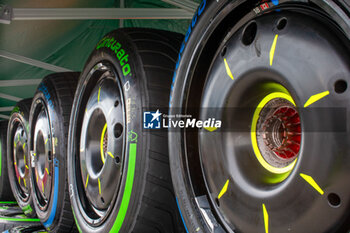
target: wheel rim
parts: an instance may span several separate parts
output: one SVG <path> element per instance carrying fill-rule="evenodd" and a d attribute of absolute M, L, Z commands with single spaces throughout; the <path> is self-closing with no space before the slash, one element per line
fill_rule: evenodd
<path fill-rule="evenodd" d="M 33 146 L 34 165 L 33 174 L 34 192 L 39 205 L 37 206 L 44 211 L 48 206 L 50 200 L 52 189 L 53 168 L 52 145 L 52 141 L 51 129 L 47 110 L 43 102 L 39 100 L 36 106 L 34 125 Z"/>
<path fill-rule="evenodd" d="M 80 105 L 83 110 L 78 113 L 78 118 L 82 119 L 82 123 L 77 127 L 81 129 L 75 137 L 79 146 L 75 149 L 80 152 L 76 155 L 74 167 L 79 176 L 74 177 L 79 194 L 78 206 L 86 221 L 92 225 L 97 226 L 103 223 L 108 217 L 112 210 L 119 192 L 119 188 L 122 178 L 122 172 L 124 159 L 125 129 L 125 117 L 124 102 L 120 85 L 117 79 L 117 75 L 114 69 L 107 63 L 98 63 L 90 72 L 87 78 L 88 82 L 85 88 L 80 95 L 88 100 Z"/>
<path fill-rule="evenodd" d="M 320 176 L 320 168 L 316 171 L 305 156 L 307 149 L 304 143 L 311 140 L 309 135 L 304 139 L 304 132 L 310 122 L 303 108 L 307 108 L 313 93 L 302 94 L 278 67 L 284 67 L 283 61 L 276 60 L 279 43 L 278 39 L 292 31 L 288 24 L 306 19 L 294 8 L 281 9 L 277 12 L 254 19 L 247 17 L 243 20 L 228 34 L 233 36 L 227 39 L 218 49 L 214 59 L 206 66 L 211 67 L 206 76 L 198 67 L 198 80 L 192 80 L 191 86 L 184 95 L 186 100 L 185 106 L 201 106 L 200 110 L 184 109 L 185 113 L 201 119 L 215 118 L 223 121 L 224 127 L 214 132 L 209 132 L 205 129 L 201 129 L 194 133 L 185 131 L 183 137 L 185 148 L 189 176 L 196 196 L 196 203 L 209 226 L 217 226 L 216 221 L 220 221 L 228 231 L 236 229 L 243 232 L 257 232 L 266 223 L 269 210 L 274 209 L 272 214 L 279 223 L 274 225 L 280 229 L 292 223 L 289 218 L 283 218 L 288 214 L 302 213 L 313 206 L 322 209 L 321 205 L 330 201 L 332 193 L 327 193 L 321 203 L 321 196 L 305 204 L 304 208 L 293 208 L 292 203 L 297 201 L 292 198 L 301 196 L 296 192 L 287 193 L 291 186 L 303 190 L 305 184 L 312 186 L 313 190 L 322 195 L 326 193 L 318 184 L 319 180 L 312 178 Z M 341 190 L 339 180 L 332 179 L 333 184 L 329 191 L 336 189 L 337 204 L 349 202 L 346 188 Z M 322 226 L 315 226 L 315 229 L 329 229 L 329 225 L 336 226 L 345 217 L 344 208 Z M 347 73 L 345 57 L 338 50 L 336 54 L 343 72 Z M 285 143 L 276 135 L 281 129 L 284 135 L 291 130 L 290 137 L 285 138 Z M 329 91 L 320 93 L 318 101 L 331 93 L 339 93 L 333 88 Z M 313 20 L 319 17 L 318 13 L 304 9 L 300 12 L 307 12 L 314 17 Z M 336 88 L 336 79 L 346 80 L 345 76 L 338 76 L 330 81 Z M 259 218 L 259 223 L 254 226 L 246 219 Z M 274 124 L 278 125 L 280 130 L 270 128 L 271 132 L 262 132 Z M 284 207 L 285 212 L 276 217 L 276 209 Z M 295 36 L 293 43 L 309 43 Z M 283 120 L 284 116 L 288 111 L 294 119 Z M 327 166 L 321 166 L 328 175 L 332 173 Z M 245 69 L 237 59 L 238 57 L 245 61 Z M 208 197 L 209 203 L 203 204 L 203 197 Z M 239 127 L 231 122 L 243 122 Z M 220 106 L 221 108 L 210 109 L 211 106 Z M 270 160 L 266 154 L 267 150 L 270 154 Z M 335 208 L 331 204 L 325 207 Z M 200 94 L 198 87 L 203 87 Z M 316 27 L 315 31 L 324 29 Z M 308 193 L 303 197 L 310 198 Z M 270 144 L 278 138 L 274 145 Z M 344 162 L 349 159 L 345 155 Z M 322 16 L 319 22 L 324 22 Z M 285 114 L 279 114 L 286 109 Z M 333 160 L 330 166 L 335 166 Z M 287 73 L 294 73 L 287 69 Z M 279 127 L 288 124 L 288 127 Z M 328 213 L 334 210 L 327 209 Z M 336 176 L 341 176 L 339 171 Z"/>
<path fill-rule="evenodd" d="M 27 163 L 27 159 L 26 157 L 28 148 L 27 141 L 27 134 L 25 129 L 20 121 L 17 121 L 13 130 L 14 132 L 12 140 L 13 150 L 13 157 L 15 173 L 19 193 L 23 199 L 26 199 L 29 195 L 30 190 L 29 187 L 29 166 Z"/>

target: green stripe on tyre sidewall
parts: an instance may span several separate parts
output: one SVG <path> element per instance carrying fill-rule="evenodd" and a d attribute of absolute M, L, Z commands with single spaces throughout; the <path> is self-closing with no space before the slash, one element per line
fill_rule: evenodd
<path fill-rule="evenodd" d="M 135 143 L 130 143 L 129 148 L 129 157 L 127 175 L 126 182 L 123 195 L 121 204 L 116 220 L 113 225 L 110 231 L 111 232 L 113 232 L 118 233 L 120 230 L 124 221 L 129 204 L 131 196 L 134 178 L 135 172 L 136 160 L 137 144 Z M 74 211 L 73 210 L 73 214 L 78 230 L 82 233 L 82 231 L 77 221 Z"/>
<path fill-rule="evenodd" d="M 40 219 L 24 218 L 16 218 L 4 217 L 0 217 L 0 222 L 4 221 L 9 222 L 40 222 Z"/>
<path fill-rule="evenodd" d="M 129 158 L 127 175 L 126 182 L 120 208 L 115 222 L 110 232 L 114 232 L 118 233 L 120 230 L 124 221 L 129 204 L 131 196 L 133 185 L 135 171 L 136 159 L 137 144 L 135 143 L 130 143 L 129 148 Z"/>

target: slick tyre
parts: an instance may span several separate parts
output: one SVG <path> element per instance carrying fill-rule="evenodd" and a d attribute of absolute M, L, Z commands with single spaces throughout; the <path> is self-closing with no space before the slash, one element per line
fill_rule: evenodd
<path fill-rule="evenodd" d="M 349 5 L 343 1 L 215 1 L 203 0 L 194 16 L 183 43 L 176 66 L 170 104 L 170 115 L 185 114 L 197 119 L 214 119 L 222 121 L 217 126 L 178 131 L 169 133 L 170 164 L 175 191 L 188 232 L 313 232 L 349 232 L 350 216 L 350 178 L 349 121 L 350 34 Z"/>
<path fill-rule="evenodd" d="M 70 204 L 67 181 L 66 165 L 69 119 L 74 95 L 79 75 L 79 73 L 70 72 L 68 73 L 55 73 L 44 78 L 38 87 L 31 106 L 29 122 L 31 126 L 29 144 L 31 160 L 30 166 L 32 193 L 34 206 L 38 217 L 42 222 L 46 229 L 51 232 L 75 232 L 73 217 Z"/>
<path fill-rule="evenodd" d="M 17 201 L 19 206 L 28 217 L 34 217 L 36 216 L 33 205 L 33 201 L 31 193 L 30 174 L 29 168 L 30 164 L 28 141 L 29 141 L 29 113 L 32 99 L 26 99 L 18 102 L 14 108 L 10 117 L 7 132 L 7 152 L 8 172 L 11 188 L 14 196 Z"/>
<path fill-rule="evenodd" d="M 12 192 L 9 187 L 10 187 L 8 172 L 7 165 L 8 167 L 7 160 L 7 133 L 8 121 L 1 121 L 0 124 L 0 200 L 5 201 L 13 201 L 14 199 Z"/>
<path fill-rule="evenodd" d="M 155 107 L 167 107 L 170 89 L 171 77 L 182 36 L 176 33 L 147 29 L 130 28 L 117 30 L 106 35 L 98 44 L 87 62 L 79 81 L 72 111 L 69 136 L 69 145 L 68 170 L 71 201 L 78 228 L 82 232 L 133 232 L 148 233 L 161 232 L 168 233 L 183 232 L 183 228 L 177 208 L 171 181 L 168 157 L 167 138 L 165 133 L 148 131 L 143 131 L 142 117 L 144 108 Z"/>

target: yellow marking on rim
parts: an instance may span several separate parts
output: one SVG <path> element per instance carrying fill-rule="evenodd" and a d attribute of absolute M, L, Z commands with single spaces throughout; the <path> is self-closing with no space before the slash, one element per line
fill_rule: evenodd
<path fill-rule="evenodd" d="M 276 34 L 271 48 L 270 51 L 270 66 L 274 65 L 273 64 L 274 56 L 276 48 L 278 38 L 278 34 Z"/>
<path fill-rule="evenodd" d="M 105 157 L 104 153 L 103 148 L 104 137 L 107 130 L 107 123 L 106 123 L 102 131 L 100 142 L 100 149 L 101 159 L 104 165 L 105 162 Z"/>
<path fill-rule="evenodd" d="M 110 157 L 114 159 L 115 158 L 111 152 L 107 152 L 107 153 Z"/>
<path fill-rule="evenodd" d="M 89 180 L 89 175 L 88 173 L 86 180 L 85 188 L 86 190 Z"/>
<path fill-rule="evenodd" d="M 304 109 L 305 108 L 318 101 L 326 96 L 330 94 L 330 92 L 328 91 L 324 91 L 326 92 L 322 92 L 318 94 L 316 94 L 310 97 L 304 105 Z"/>
<path fill-rule="evenodd" d="M 24 151 L 25 149 L 25 147 L 26 143 L 24 143 L 22 147 L 23 149 Z"/>
<path fill-rule="evenodd" d="M 227 74 L 233 81 L 234 79 L 234 78 L 229 66 L 227 62 L 226 58 L 224 58 L 224 61 Z"/>
<path fill-rule="evenodd" d="M 205 127 L 203 128 L 210 132 L 212 132 L 218 129 L 216 128 L 218 127 Z"/>
<path fill-rule="evenodd" d="M 220 199 L 227 191 L 229 183 L 229 181 L 228 179 L 220 192 L 218 196 L 218 199 Z"/>
<path fill-rule="evenodd" d="M 307 182 L 317 191 L 322 195 L 324 194 L 324 192 L 320 187 L 311 176 L 301 173 L 300 172 L 300 176 Z"/>
<path fill-rule="evenodd" d="M 296 105 L 292 97 L 288 94 L 281 92 L 273 92 L 266 96 L 258 105 L 254 113 L 252 122 L 251 131 L 251 138 L 253 149 L 254 152 L 257 158 L 260 163 L 264 168 L 272 173 L 278 174 L 282 174 L 291 171 L 296 163 L 297 159 L 295 159 L 292 163 L 285 167 L 279 168 L 271 165 L 267 162 L 266 161 L 261 154 L 257 141 L 256 130 L 257 123 L 262 109 L 268 102 L 276 98 L 280 98 L 285 99 L 292 103 L 295 107 Z"/>
<path fill-rule="evenodd" d="M 99 193 L 101 196 L 101 185 L 99 177 L 98 180 Z"/>
<path fill-rule="evenodd" d="M 269 218 L 267 210 L 265 204 L 262 204 L 263 212 L 264 222 L 265 228 L 265 232 L 268 233 L 269 231 Z"/>
<path fill-rule="evenodd" d="M 101 87 L 99 87 L 98 94 L 98 103 L 100 101 L 100 97 Z"/>
<path fill-rule="evenodd" d="M 46 171 L 49 176 L 49 173 L 48 168 L 45 168 Z"/>
<path fill-rule="evenodd" d="M 45 145 L 46 145 L 48 141 L 48 137 L 45 141 Z"/>

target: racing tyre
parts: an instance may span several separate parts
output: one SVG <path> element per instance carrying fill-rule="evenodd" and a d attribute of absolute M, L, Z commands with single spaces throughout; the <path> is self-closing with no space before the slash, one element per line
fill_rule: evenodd
<path fill-rule="evenodd" d="M 40 220 L 36 218 L 32 218 L 26 217 L 23 213 L 22 209 L 18 206 L 16 202 L 0 202 L 0 232 L 8 232 L 6 231 L 12 232 L 8 229 L 17 228 L 15 227 L 26 226 L 24 225 L 31 227 L 36 226 L 40 226 Z"/>
<path fill-rule="evenodd" d="M 14 108 L 10 117 L 7 132 L 7 152 L 8 172 L 11 188 L 15 198 L 25 214 L 29 217 L 35 217 L 36 215 L 33 206 L 33 202 L 31 193 L 30 176 L 29 166 L 30 162 L 28 147 L 29 133 L 29 113 L 32 99 L 26 99 L 18 102 Z"/>
<path fill-rule="evenodd" d="M 188 232 L 315 232 L 349 232 L 350 216 L 350 126 L 348 122 L 350 114 L 349 102 L 350 96 L 349 84 L 350 78 L 350 32 L 349 5 L 344 1 L 291 1 L 287 0 L 263 1 L 208 1 L 204 0 L 197 10 L 184 40 L 176 67 L 170 101 L 170 116 L 179 114 L 214 123 L 207 127 L 180 130 L 169 133 L 170 164 L 175 191 Z"/>
<path fill-rule="evenodd" d="M 67 73 L 58 73 L 52 74 L 44 78 L 38 87 L 34 97 L 30 112 L 30 123 L 31 127 L 29 144 L 31 160 L 30 164 L 32 192 L 34 206 L 38 217 L 42 222 L 46 229 L 51 232 L 75 232 L 74 221 L 72 214 L 69 197 L 66 168 L 67 145 L 69 121 L 73 99 L 75 92 L 79 74 L 74 72 Z"/>
<path fill-rule="evenodd" d="M 14 199 L 12 192 L 9 188 L 10 186 L 7 167 L 7 133 L 8 121 L 1 121 L 0 124 L 0 200 L 5 201 L 13 201 Z"/>
<path fill-rule="evenodd" d="M 147 29 L 131 28 L 116 30 L 106 35 L 98 44 L 88 60 L 80 78 L 72 110 L 69 137 L 69 145 L 68 170 L 71 202 L 77 225 L 81 232 L 139 232 L 146 233 L 162 232 L 166 233 L 183 232 L 183 227 L 176 206 L 170 174 L 166 133 L 149 131 L 145 132 L 142 125 L 143 107 L 167 107 L 170 91 L 171 77 L 182 36 L 176 33 Z"/>

